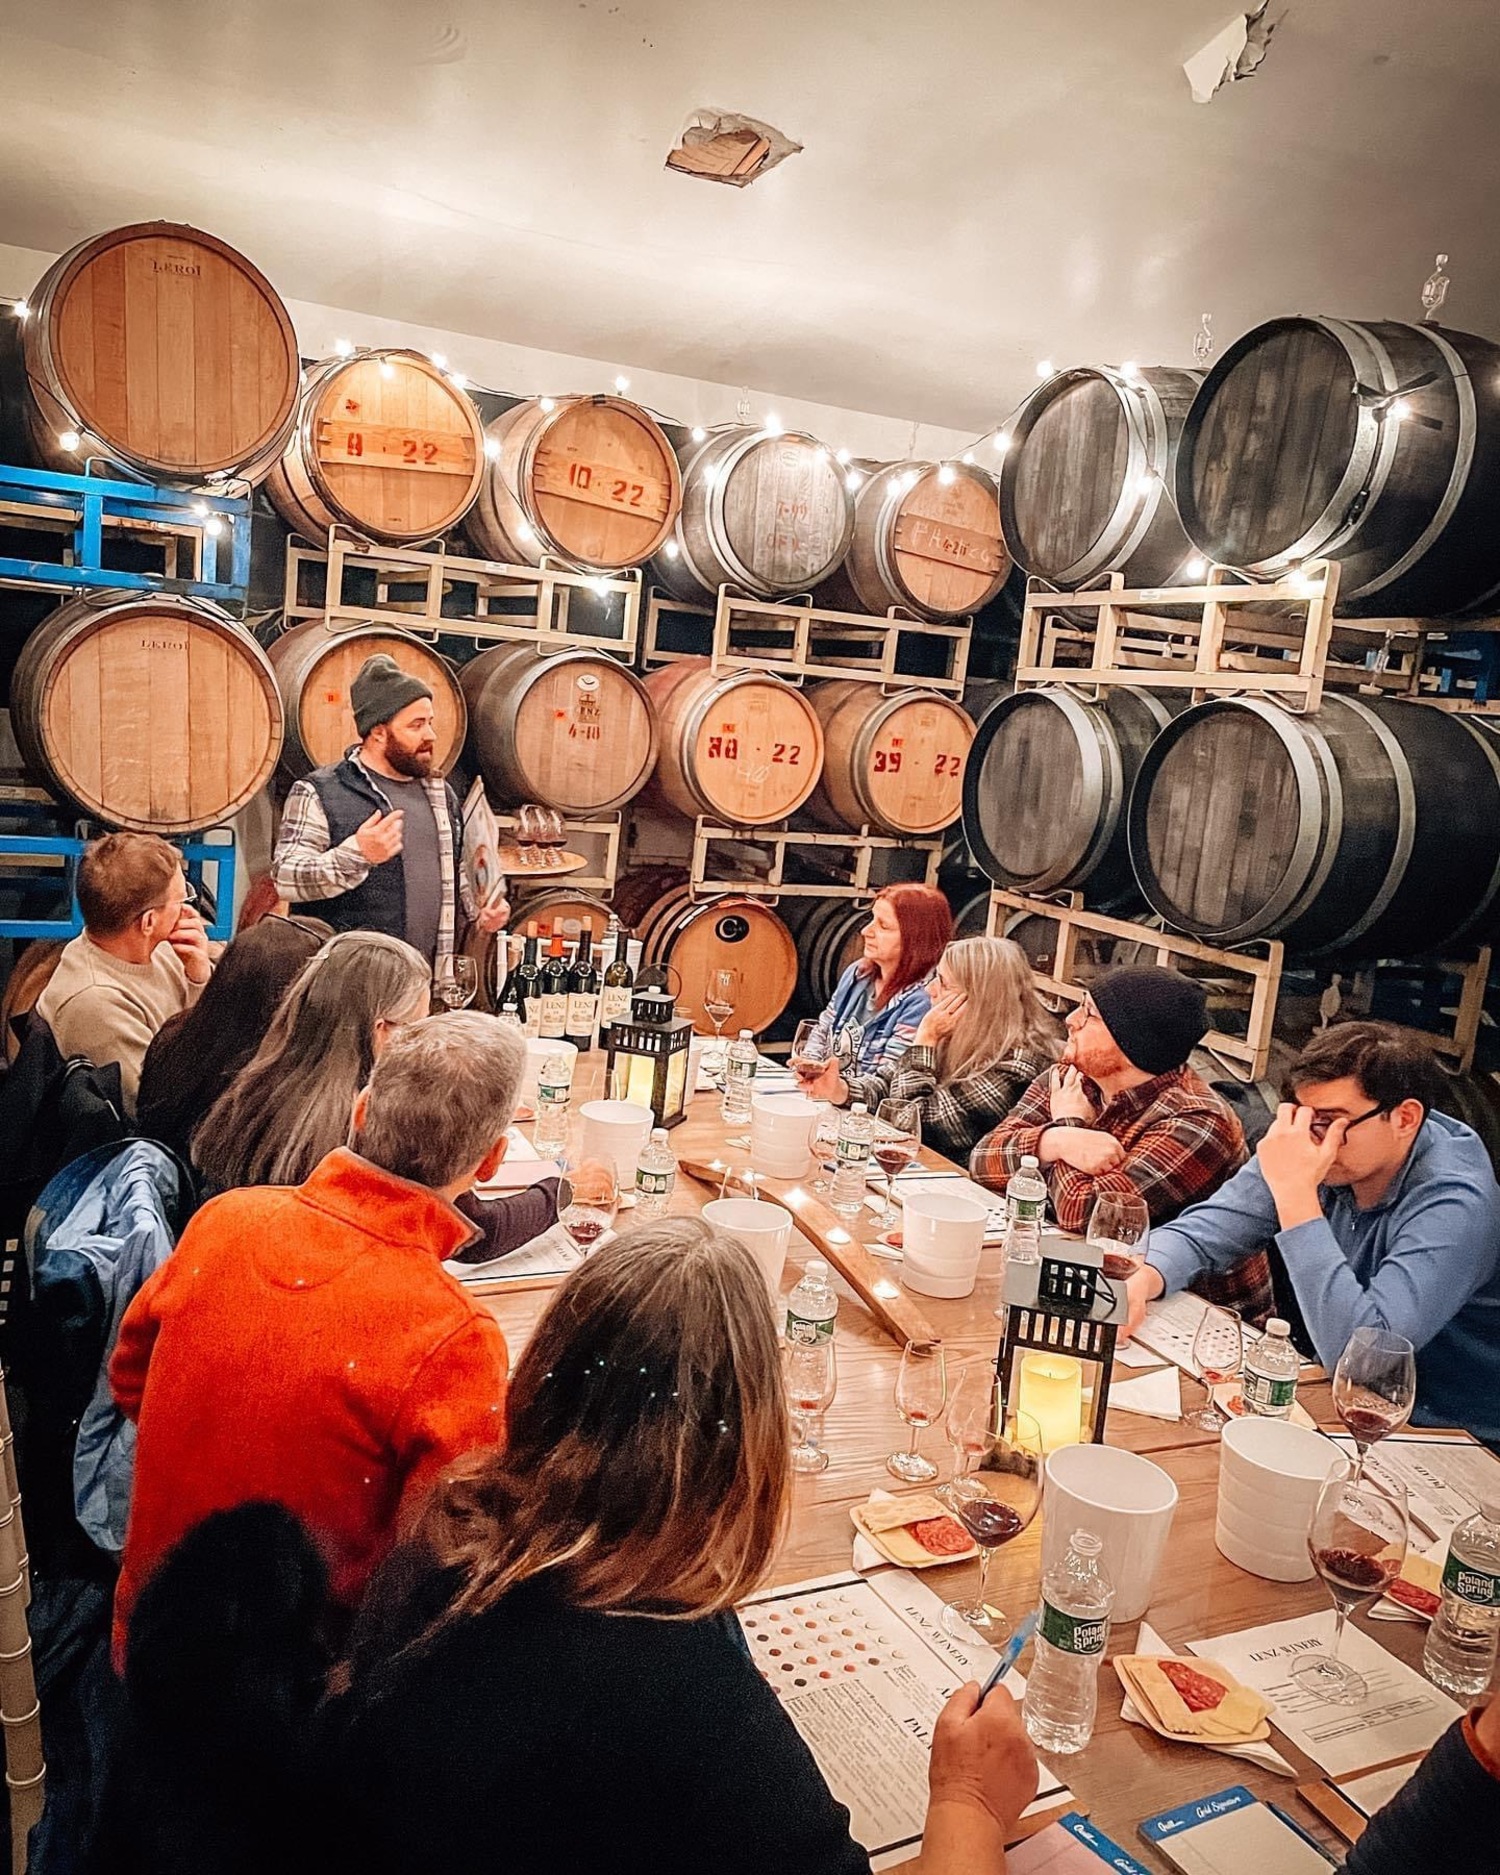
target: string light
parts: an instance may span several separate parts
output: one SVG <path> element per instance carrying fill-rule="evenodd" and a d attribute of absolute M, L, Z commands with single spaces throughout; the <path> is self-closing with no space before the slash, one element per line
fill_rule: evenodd
<path fill-rule="evenodd" d="M 966 466 L 974 466 L 975 458 L 972 451 L 965 451 L 961 457 L 961 462 Z"/>
<path fill-rule="evenodd" d="M 850 469 L 845 477 L 845 487 L 852 493 L 857 491 L 862 484 L 864 478 L 858 470 Z"/>
<path fill-rule="evenodd" d="M 614 388 L 616 392 L 623 395 L 630 387 L 630 379 L 624 375 L 617 375 L 614 379 Z"/>
<path fill-rule="evenodd" d="M 665 544 L 664 552 L 666 557 L 671 560 L 676 560 L 680 554 L 680 549 L 675 539 L 669 539 Z"/>
<path fill-rule="evenodd" d="M 851 459 L 850 451 L 846 448 L 840 448 L 835 453 L 835 461 L 842 466 L 847 465 Z"/>
<path fill-rule="evenodd" d="M 335 339 L 333 350 L 336 355 L 341 358 L 348 358 L 354 353 L 355 347 L 352 341 L 346 338 Z"/>
<path fill-rule="evenodd" d="M 1141 472 L 1137 479 L 1136 492 L 1143 497 L 1148 496 L 1154 492 L 1158 479 L 1155 469 L 1147 468 Z"/>
<path fill-rule="evenodd" d="M 29 317 L 30 309 L 28 301 L 23 297 L 14 301 L 12 310 L 19 321 L 24 322 Z"/>
<path fill-rule="evenodd" d="M 1207 562 L 1202 556 L 1194 556 L 1187 561 L 1183 570 L 1186 577 L 1193 581 L 1201 580 L 1207 573 Z"/>
<path fill-rule="evenodd" d="M 217 537 L 222 535 L 224 525 L 222 519 L 215 513 L 207 519 L 205 530 L 209 536 Z"/>
<path fill-rule="evenodd" d="M 517 538 L 528 543 L 536 539 L 535 533 L 529 523 L 524 520 L 519 520 L 516 529 Z"/>
<path fill-rule="evenodd" d="M 1010 449 L 1012 440 L 1008 432 L 1002 430 L 997 432 L 993 440 L 993 446 L 997 454 L 1003 455 Z"/>
<path fill-rule="evenodd" d="M 69 453 L 74 453 L 78 451 L 81 445 L 81 435 L 75 430 L 69 429 L 60 433 L 57 438 L 60 448 Z"/>
<path fill-rule="evenodd" d="M 586 581 L 589 587 L 599 597 L 607 597 L 610 589 L 610 582 L 605 576 L 597 576 Z"/>
<path fill-rule="evenodd" d="M 1055 365 L 1051 359 L 1043 359 L 1037 363 L 1036 374 L 1039 379 L 1046 379 L 1055 374 Z"/>
<path fill-rule="evenodd" d="M 200 517 L 207 517 L 210 511 L 206 502 L 199 500 L 192 503 L 192 511 Z"/>
<path fill-rule="evenodd" d="M 395 374 L 395 366 L 389 358 L 380 360 L 379 369 L 380 376 L 384 379 L 392 379 Z"/>
<path fill-rule="evenodd" d="M 820 463 L 826 463 L 829 459 L 829 452 L 826 446 L 820 445 L 815 452 L 815 459 Z"/>
<path fill-rule="evenodd" d="M 462 372 L 451 372 L 449 376 L 449 380 L 453 387 L 459 390 L 466 389 L 468 382 L 467 377 Z"/>
<path fill-rule="evenodd" d="M 768 412 L 763 425 L 764 433 L 770 437 L 777 437 L 783 434 L 783 427 L 778 415 L 774 412 Z"/>
<path fill-rule="evenodd" d="M 1411 405 L 1405 398 L 1397 398 L 1389 407 L 1389 418 L 1398 423 L 1403 421 L 1411 415 Z"/>
<path fill-rule="evenodd" d="M 549 414 L 556 409 L 556 400 L 549 396 L 544 396 L 539 399 L 539 408 L 543 413 Z"/>
<path fill-rule="evenodd" d="M 501 446 L 498 438 L 490 435 L 485 436 L 483 446 L 485 456 L 492 460 L 498 458 L 501 452 Z"/>
<path fill-rule="evenodd" d="M 1133 360 L 1125 362 L 1120 368 L 1122 376 L 1129 380 L 1134 380 L 1139 374 L 1139 364 Z"/>
<path fill-rule="evenodd" d="M 435 352 L 430 354 L 431 363 L 440 371 L 446 370 L 448 361 L 445 353 Z"/>
<path fill-rule="evenodd" d="M 945 463 L 940 466 L 937 479 L 941 485 L 951 485 L 956 481 L 957 473 L 951 463 Z"/>
<path fill-rule="evenodd" d="M 691 440 L 695 443 L 701 443 L 705 441 L 707 433 L 703 426 L 699 425 L 694 425 L 690 432 Z"/>

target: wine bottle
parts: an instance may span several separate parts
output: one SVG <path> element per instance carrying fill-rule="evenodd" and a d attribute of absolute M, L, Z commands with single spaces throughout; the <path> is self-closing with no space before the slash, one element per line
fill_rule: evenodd
<path fill-rule="evenodd" d="M 525 928 L 523 954 L 513 973 L 524 1005 L 525 1015 L 522 1025 L 528 1037 L 539 1037 L 541 1033 L 541 970 L 538 958 L 540 940 L 534 923 L 528 923 Z"/>
<path fill-rule="evenodd" d="M 526 1001 L 521 985 L 519 963 L 508 972 L 499 1000 L 497 1013 L 503 1017 L 509 1017 L 524 1031 L 526 1027 L 527 1016 Z M 503 935 L 499 942 L 505 942 Z"/>
<path fill-rule="evenodd" d="M 568 976 L 567 1006 L 564 1037 L 582 1053 L 591 1049 L 599 1010 L 599 973 L 593 961 L 593 930 L 590 921 L 583 921 L 573 963 Z"/>
<path fill-rule="evenodd" d="M 540 998 L 540 1037 L 548 1039 L 564 1039 L 567 1015 L 568 966 L 564 955 L 563 938 L 560 931 L 554 930 L 546 960 L 541 969 Z"/>
<path fill-rule="evenodd" d="M 606 935 L 606 951 L 612 935 L 614 943 L 614 957 L 603 973 L 600 1009 L 600 1025 L 601 1041 L 607 1040 L 607 1030 L 617 1021 L 628 1021 L 630 1017 L 634 980 L 627 956 L 629 934 L 625 927 L 612 918 L 609 931 Z"/>

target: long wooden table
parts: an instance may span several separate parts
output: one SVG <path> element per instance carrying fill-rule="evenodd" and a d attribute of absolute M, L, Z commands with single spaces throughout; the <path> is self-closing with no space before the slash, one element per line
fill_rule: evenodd
<path fill-rule="evenodd" d="M 1107 1441 L 1150 1457 L 1172 1476 L 1181 1495 L 1172 1535 L 1149 1614 L 1150 1623 L 1180 1652 L 1188 1641 L 1324 1610 L 1330 1605 L 1321 1581 L 1279 1585 L 1248 1574 L 1224 1559 L 1213 1542 L 1220 1441 L 1189 1425 L 1118 1411 L 1107 1418 Z M 824 1427 L 831 1463 L 823 1473 L 795 1477 L 791 1521 L 770 1578 L 773 1586 L 849 1569 L 854 1532 L 848 1511 L 878 1487 L 901 1488 L 885 1469 L 885 1458 L 910 1436 L 893 1403 L 900 1351 L 857 1298 L 836 1278 L 841 1300 L 837 1326 L 838 1392 Z M 1141 1817 L 1238 1782 L 1283 1805 L 1337 1856 L 1345 1847 L 1294 1794 L 1292 1783 L 1246 1761 L 1165 1740 L 1120 1718 L 1121 1691 L 1114 1673 L 1101 1673 L 1098 1726 L 1089 1748 L 1056 1766 L 1093 1821 L 1147 1866 L 1169 1875 L 1168 1866 L 1135 1832 Z M 959 1301 L 916 1299 L 944 1340 L 951 1382 L 960 1363 L 994 1359 L 999 1337 L 1000 1251 L 986 1249 L 974 1294 Z M 1019 1539 L 999 1550 L 991 1567 L 989 1599 L 1016 1618 L 1034 1608 L 1040 1588 L 1040 1517 Z M 748 1153 L 726 1148 L 726 1140 L 743 1132 L 722 1124 L 716 1095 L 700 1094 L 671 1138 L 678 1157 L 748 1166 Z M 551 1286 L 484 1293 L 514 1356 L 552 1294 Z M 1425 1629 L 1406 1623 L 1376 1623 L 1368 1630 L 1383 1646 L 1418 1668 Z M 971 1590 L 977 1562 L 925 1570 L 923 1579 L 947 1600 Z M 1322 1426 L 1338 1429 L 1326 1380 L 1301 1386 L 1298 1400 Z M 694 1213 L 716 1193 L 680 1176 L 671 1208 Z M 794 1287 L 814 1247 L 794 1233 L 782 1289 Z M 1274 1732 L 1273 1741 L 1304 1781 L 1321 1775 L 1317 1767 Z M 603 1068 L 598 1056 L 581 1061 L 575 1098 L 587 1098 Z M 932 1428 L 923 1449 L 947 1471 L 951 1456 L 940 1428 Z M 1110 1654 L 1133 1650 L 1136 1625 L 1115 1628 Z M 876 1236 L 871 1212 L 847 1227 L 866 1243 Z M 1199 1404 L 1196 1383 L 1183 1379 L 1184 1405 Z M 922 1160 L 935 1169 L 958 1170 L 926 1150 Z M 1117 1382 L 1139 1370 L 1116 1366 Z"/>

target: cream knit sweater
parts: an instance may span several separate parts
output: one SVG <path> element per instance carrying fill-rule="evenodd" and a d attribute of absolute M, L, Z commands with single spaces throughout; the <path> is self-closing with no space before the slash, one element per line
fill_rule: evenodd
<path fill-rule="evenodd" d="M 93 943 L 85 931 L 63 948 L 55 973 L 35 1005 L 40 1016 L 46 1021 L 63 1056 L 84 1055 L 97 1066 L 119 1062 L 125 1106 L 133 1116 L 143 1058 L 152 1039 L 169 1018 L 195 1003 L 203 986 L 191 983 L 177 954 L 166 941 L 158 944 L 149 961 L 141 965 L 122 961 Z"/>

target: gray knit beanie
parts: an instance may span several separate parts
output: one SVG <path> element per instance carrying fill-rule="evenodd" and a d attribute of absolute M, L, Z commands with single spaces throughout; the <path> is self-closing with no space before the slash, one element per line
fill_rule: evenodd
<path fill-rule="evenodd" d="M 367 658 L 350 685 L 350 698 L 359 735 L 363 738 L 376 726 L 387 721 L 402 709 L 414 701 L 433 698 L 433 691 L 416 676 L 402 670 L 391 656 L 381 653 Z"/>

